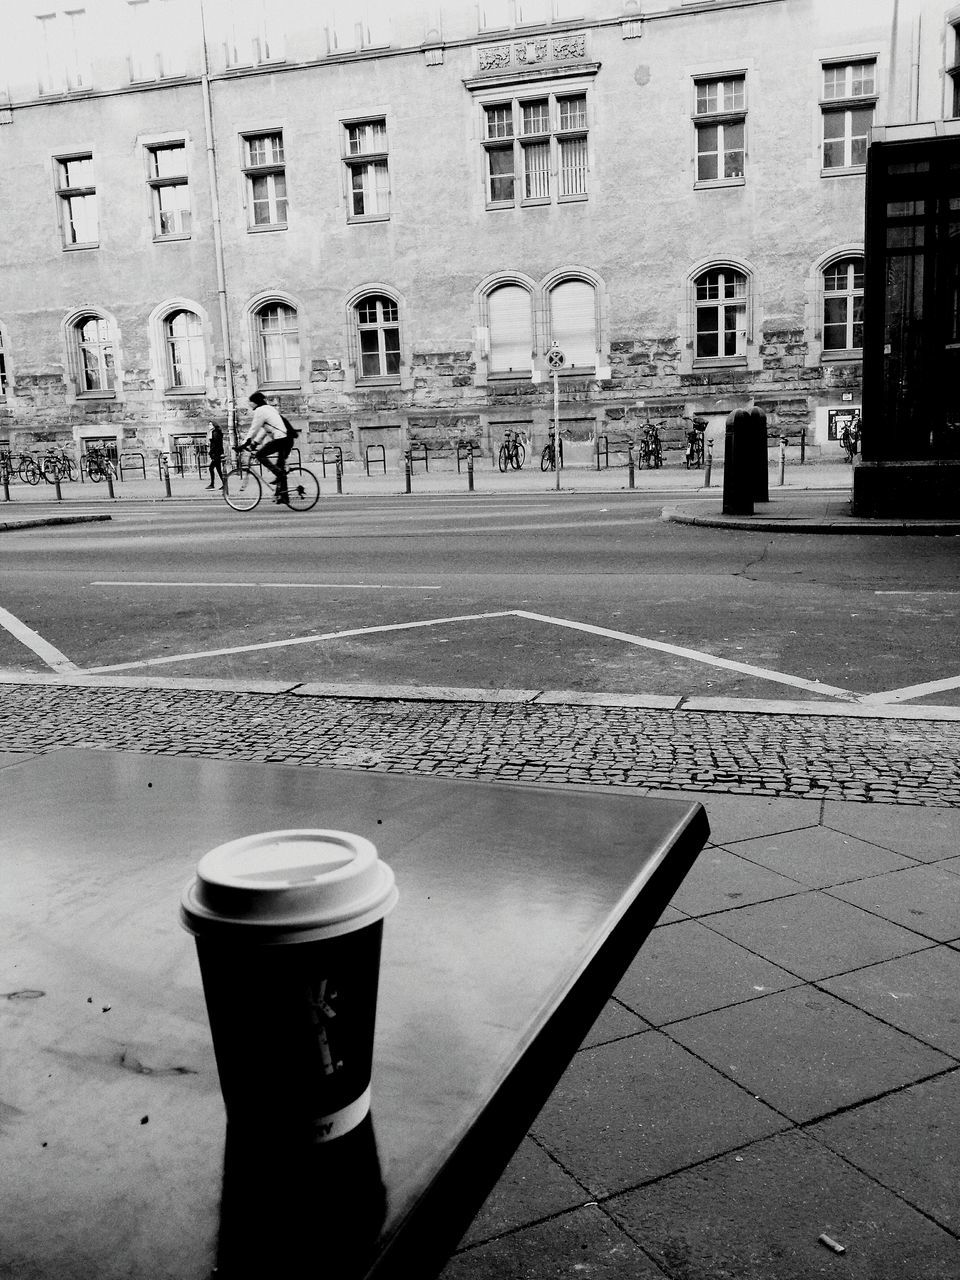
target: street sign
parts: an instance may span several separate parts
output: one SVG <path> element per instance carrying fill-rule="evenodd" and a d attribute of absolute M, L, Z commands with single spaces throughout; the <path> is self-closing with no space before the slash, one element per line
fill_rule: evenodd
<path fill-rule="evenodd" d="M 554 347 L 547 354 L 547 362 L 549 367 L 554 370 L 562 368 L 565 363 L 565 357 L 562 351 L 558 348 Z"/>

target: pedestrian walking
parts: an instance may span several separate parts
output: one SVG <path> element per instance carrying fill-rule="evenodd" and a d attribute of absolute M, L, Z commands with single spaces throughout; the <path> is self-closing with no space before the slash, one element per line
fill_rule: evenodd
<path fill-rule="evenodd" d="M 214 479 L 215 474 L 219 477 L 221 489 L 224 485 L 224 479 L 222 467 L 224 452 L 223 434 L 219 424 L 210 421 L 207 439 L 207 445 L 209 464 L 209 475 L 210 483 L 205 487 L 212 490 L 215 486 Z"/>
<path fill-rule="evenodd" d="M 254 391 L 249 397 L 249 403 L 255 407 L 251 424 L 239 448 L 250 448 L 259 462 L 276 476 L 274 502 L 287 502 L 285 461 L 293 447 L 295 433 L 276 408 L 268 404 L 261 391 Z M 277 465 L 270 461 L 271 456 L 275 457 Z"/>

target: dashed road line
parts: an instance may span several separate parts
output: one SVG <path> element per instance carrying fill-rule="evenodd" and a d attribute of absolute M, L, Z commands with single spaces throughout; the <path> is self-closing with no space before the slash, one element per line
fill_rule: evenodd
<path fill-rule="evenodd" d="M 147 581 L 95 580 L 89 586 L 106 587 L 168 588 L 174 589 L 189 588 L 201 588 L 205 589 L 228 588 L 232 589 L 252 587 L 275 589 L 334 589 L 424 591 L 442 591 L 442 585 L 408 583 L 398 584 L 369 583 L 309 582 L 298 583 L 239 581 L 231 582 L 163 581 L 157 580 Z"/>
<path fill-rule="evenodd" d="M 0 608 L 0 625 L 16 639 L 30 649 L 56 672 L 76 672 L 80 669 L 61 652 L 36 632 L 7 610 Z"/>

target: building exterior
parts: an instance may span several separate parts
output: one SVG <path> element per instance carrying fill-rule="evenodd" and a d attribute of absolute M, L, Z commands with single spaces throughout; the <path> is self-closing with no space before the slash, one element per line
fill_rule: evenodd
<path fill-rule="evenodd" d="M 698 415 L 718 427 L 733 408 L 763 407 L 773 432 L 806 426 L 811 448 L 839 454 L 838 422 L 860 403 L 864 261 L 864 174 L 871 129 L 909 120 L 948 121 L 960 112 L 959 7 L 930 0 L 526 0 L 437 1 L 164 0 L 5 0 L 0 114 L 0 448 L 99 443 L 149 456 L 205 434 L 210 418 L 243 425 L 247 395 L 258 386 L 304 429 L 301 444 L 314 458 L 329 444 L 362 459 L 368 445 L 497 446 L 507 426 L 542 442 L 553 416 L 553 392 L 545 355 L 555 342 L 566 356 L 558 387 L 567 455 L 636 431 L 643 422 Z"/>

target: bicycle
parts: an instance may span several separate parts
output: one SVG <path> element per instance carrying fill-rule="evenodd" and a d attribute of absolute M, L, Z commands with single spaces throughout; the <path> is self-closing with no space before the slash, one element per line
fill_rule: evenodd
<path fill-rule="evenodd" d="M 117 475 L 116 467 L 112 460 L 99 448 L 93 448 L 86 453 L 84 460 L 88 477 L 91 481 L 98 482 L 108 478 L 115 479 Z"/>
<path fill-rule="evenodd" d="M 39 484 L 41 477 L 41 469 L 35 458 L 31 455 L 23 454 L 20 458 L 17 473 L 21 481 L 34 486 Z"/>
<path fill-rule="evenodd" d="M 845 423 L 841 430 L 840 441 L 845 451 L 846 461 L 852 465 L 858 451 L 860 419 L 857 414 L 849 423 Z"/>
<path fill-rule="evenodd" d="M 40 467 L 43 479 L 50 484 L 54 484 L 59 480 L 75 481 L 76 477 L 73 461 L 63 452 L 49 451 L 40 461 Z"/>
<path fill-rule="evenodd" d="M 232 509 L 241 512 L 251 511 L 259 504 L 263 496 L 264 481 L 253 469 L 254 459 L 253 452 L 246 447 L 235 450 L 235 465 L 225 474 L 222 492 L 223 498 Z M 275 498 L 277 502 L 297 511 L 307 511 L 316 505 L 320 495 L 319 482 L 313 472 L 299 465 L 282 467 L 286 484 L 286 498 Z M 277 484 L 270 482 L 273 488 L 277 488 Z"/>
<path fill-rule="evenodd" d="M 660 424 L 647 422 L 644 427 L 640 445 L 642 465 L 649 468 L 660 468 L 662 464 L 662 443 L 659 430 Z"/>
<path fill-rule="evenodd" d="M 693 424 L 686 434 L 687 443 L 684 456 L 686 470 L 692 466 L 698 468 L 702 466 L 704 461 L 704 435 L 706 423 L 697 419 L 685 419 Z"/>
<path fill-rule="evenodd" d="M 504 440 L 500 447 L 498 458 L 499 471 L 506 472 L 508 465 L 516 470 L 521 469 L 525 459 L 525 449 L 517 432 L 507 429 L 504 434 Z"/>
<path fill-rule="evenodd" d="M 553 436 L 547 438 L 547 441 L 542 451 L 540 459 L 540 471 L 555 470 L 556 466 Z M 563 454 L 563 442 L 561 438 L 560 445 L 560 466 L 562 470 L 564 465 Z"/>

